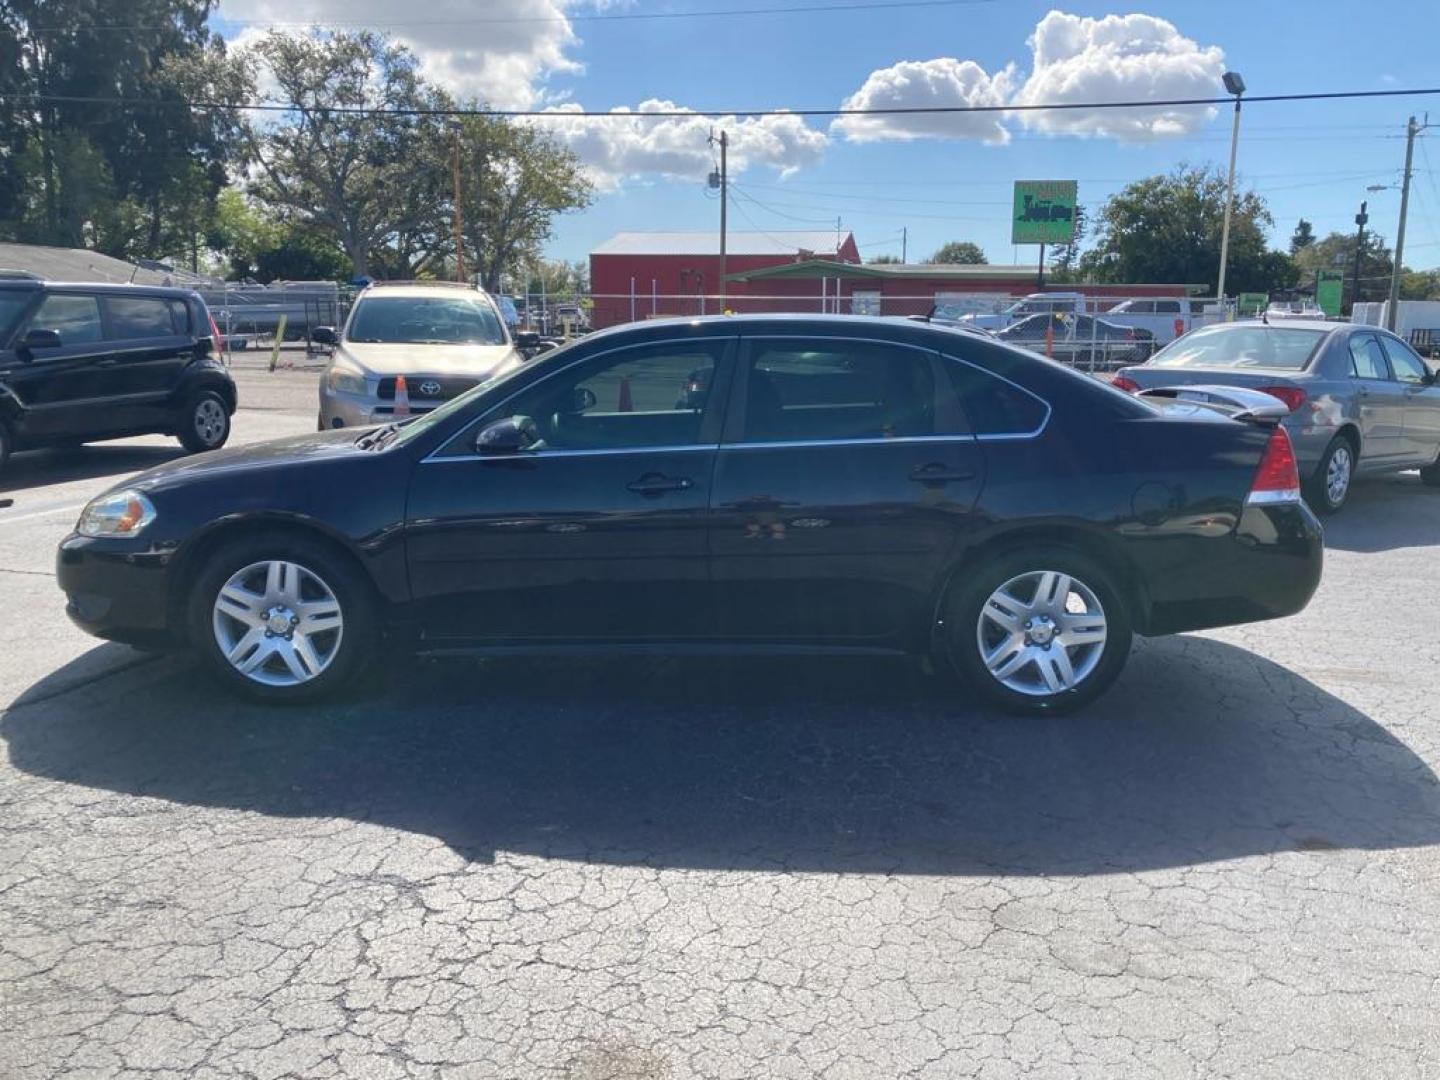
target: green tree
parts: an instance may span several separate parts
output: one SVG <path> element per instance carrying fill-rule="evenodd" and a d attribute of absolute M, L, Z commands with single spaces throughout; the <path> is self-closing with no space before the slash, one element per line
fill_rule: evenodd
<path fill-rule="evenodd" d="M 1356 301 L 1356 233 L 1332 232 L 1298 252 L 1295 261 L 1304 280 L 1312 280 L 1318 270 L 1334 270 L 1343 273 L 1343 303 L 1348 307 Z M 1393 254 L 1381 235 L 1366 231 L 1360 258 L 1358 299 L 1365 301 L 1386 299 L 1393 266 Z"/>
<path fill-rule="evenodd" d="M 1401 271 L 1400 298 L 1414 300 L 1440 300 L 1440 269 L 1417 271 L 1406 268 Z"/>
<path fill-rule="evenodd" d="M 550 236 L 556 215 L 588 206 L 593 190 L 575 154 L 542 129 L 479 113 L 463 116 L 452 135 L 458 142 L 461 171 L 461 202 L 466 264 L 488 290 L 498 291 L 502 275 L 513 274 L 521 265 L 535 262 L 544 243 Z"/>
<path fill-rule="evenodd" d="M 1095 244 L 1079 260 L 1080 269 L 1092 281 L 1121 283 L 1155 282 L 1202 285 L 1212 293 L 1217 284 L 1221 233 L 1226 197 L 1226 178 L 1216 170 L 1181 165 L 1170 173 L 1148 177 L 1129 185 L 1105 202 L 1095 226 Z M 1227 292 L 1268 291 L 1289 287 L 1297 280 L 1295 266 L 1284 253 L 1268 251 L 1265 232 L 1273 222 L 1263 200 L 1252 191 L 1236 193 L 1232 216 L 1227 271 Z"/>
<path fill-rule="evenodd" d="M 976 243 L 965 241 L 952 241 L 941 246 L 928 261 L 933 264 L 960 264 L 975 265 L 986 264 L 988 260 L 982 249 Z"/>
<path fill-rule="evenodd" d="M 0 10 L 0 93 L 39 95 L 50 100 L 8 102 L 0 120 L 0 228 L 12 238 L 69 246 L 88 245 L 121 257 L 158 256 L 194 249 L 195 234 L 234 159 L 236 112 L 185 108 L 199 72 L 224 70 L 225 45 L 205 27 L 213 0 L 130 0 L 120 9 L 106 0 L 8 0 Z M 109 98 L 134 98 L 161 103 L 146 109 L 104 103 Z M 112 27 L 122 12 L 126 29 L 121 33 Z"/>
<path fill-rule="evenodd" d="M 1292 257 L 1298 256 L 1303 250 L 1314 244 L 1315 238 L 1312 225 L 1308 220 L 1300 218 L 1290 238 L 1289 250 Z"/>
<path fill-rule="evenodd" d="M 896 265 L 901 264 L 901 260 L 899 256 L 891 254 L 879 254 L 871 257 L 865 261 L 871 265 Z"/>
<path fill-rule="evenodd" d="M 252 65 L 267 69 L 275 89 L 269 99 L 294 109 L 280 120 L 253 131 L 250 146 L 261 173 L 252 190 L 257 199 L 283 219 L 331 240 L 347 255 L 356 275 L 370 275 L 374 263 L 383 262 L 387 272 L 414 273 L 411 256 L 422 246 L 410 242 L 417 234 L 430 238 L 422 247 L 433 250 L 441 180 L 435 169 L 444 135 L 438 119 L 393 111 L 449 107 L 450 101 L 419 77 L 417 60 L 407 49 L 369 31 L 292 35 L 272 31 L 253 46 Z"/>

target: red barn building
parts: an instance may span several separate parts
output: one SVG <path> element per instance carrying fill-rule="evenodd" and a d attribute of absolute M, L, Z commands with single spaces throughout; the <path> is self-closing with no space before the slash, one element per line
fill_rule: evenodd
<path fill-rule="evenodd" d="M 719 313 L 722 307 L 718 232 L 623 232 L 600 245 L 590 253 L 590 284 L 593 302 L 592 325 L 599 328 L 638 319 L 669 316 Z M 859 264 L 861 260 L 852 233 L 833 230 L 779 231 L 767 232 L 727 232 L 725 307 L 735 311 L 796 310 L 764 301 L 744 302 L 746 294 L 769 295 L 766 285 L 756 289 L 732 276 L 818 258 L 833 264 Z"/>

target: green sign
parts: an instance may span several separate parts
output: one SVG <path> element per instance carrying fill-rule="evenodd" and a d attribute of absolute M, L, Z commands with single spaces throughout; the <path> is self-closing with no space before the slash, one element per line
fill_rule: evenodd
<path fill-rule="evenodd" d="M 1340 316 L 1343 291 L 1343 274 L 1337 271 L 1323 271 L 1318 271 L 1315 289 L 1315 301 L 1328 317 Z"/>
<path fill-rule="evenodd" d="M 1077 181 L 1015 181 L 1012 220 L 1012 244 L 1066 244 L 1074 241 Z"/>
<path fill-rule="evenodd" d="M 1266 310 L 1269 302 L 1269 293 L 1257 292 L 1241 292 L 1237 298 L 1237 314 L 1244 316 L 1255 316 Z"/>

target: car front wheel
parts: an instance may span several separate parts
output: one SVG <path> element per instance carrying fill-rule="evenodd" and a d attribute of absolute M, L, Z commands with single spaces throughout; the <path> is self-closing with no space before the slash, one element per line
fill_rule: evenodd
<path fill-rule="evenodd" d="M 1007 711 L 1025 713 L 1057 713 L 1077 709 L 1094 700 L 1115 680 L 1127 661 L 1133 635 L 1125 602 L 1106 570 L 1089 557 L 1069 549 L 1037 546 L 991 557 L 972 570 L 962 570 L 963 580 L 947 602 L 944 639 L 951 663 L 979 694 Z"/>
<path fill-rule="evenodd" d="M 304 537 L 279 536 L 268 539 L 261 537 L 225 547 L 208 560 L 198 576 L 189 614 L 192 640 L 213 672 L 230 687 L 257 700 L 281 703 L 319 699 L 351 683 L 363 672 L 378 639 L 376 608 L 369 585 L 350 561 L 323 544 Z"/>
<path fill-rule="evenodd" d="M 177 428 L 179 440 L 186 450 L 193 452 L 204 452 L 222 447 L 228 439 L 230 432 L 230 415 L 224 399 L 215 391 L 203 391 L 189 399 L 182 410 Z"/>

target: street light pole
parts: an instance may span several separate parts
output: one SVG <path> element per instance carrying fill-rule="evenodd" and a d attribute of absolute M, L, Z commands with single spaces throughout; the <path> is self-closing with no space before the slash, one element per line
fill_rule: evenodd
<path fill-rule="evenodd" d="M 1227 266 L 1229 238 L 1233 203 L 1234 183 L 1242 98 L 1246 87 L 1243 79 L 1237 72 L 1227 72 L 1221 77 L 1226 91 L 1234 95 L 1235 99 L 1232 126 L 1226 197 L 1223 220 L 1217 288 L 1217 298 L 1223 307 Z"/>

